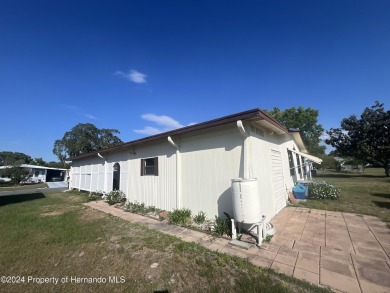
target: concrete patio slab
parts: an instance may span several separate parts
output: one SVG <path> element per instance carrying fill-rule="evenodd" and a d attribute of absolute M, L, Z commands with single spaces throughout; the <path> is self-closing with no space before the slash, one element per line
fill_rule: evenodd
<path fill-rule="evenodd" d="M 356 254 L 374 259 L 382 260 L 387 258 L 387 254 L 382 250 L 384 249 L 380 249 L 380 246 L 375 246 L 371 249 L 372 248 L 363 247 L 359 247 L 359 246 L 355 244 L 354 246 Z"/>
<path fill-rule="evenodd" d="M 306 252 L 300 252 L 297 259 L 296 266 L 295 264 L 296 269 L 298 268 L 307 272 L 310 272 L 314 274 L 319 274 L 319 268 L 320 256 L 317 254 L 313 254 Z"/>
<path fill-rule="evenodd" d="M 366 257 L 354 254 L 351 254 L 354 266 L 360 266 L 367 267 L 380 271 L 388 271 L 389 269 L 388 263 L 384 260 L 379 260 L 373 259 Z"/>
<path fill-rule="evenodd" d="M 287 238 L 282 236 L 277 235 L 272 238 L 272 243 L 280 246 L 288 248 L 292 248 L 294 244 L 295 240 L 291 238 Z"/>
<path fill-rule="evenodd" d="M 274 260 L 277 254 L 277 249 L 276 251 L 272 251 L 264 249 L 259 249 L 256 254 L 256 256 L 259 256 L 267 259 Z"/>
<path fill-rule="evenodd" d="M 292 276 L 294 271 L 294 266 L 292 266 L 279 262 L 275 260 L 272 264 L 271 267 L 273 269 L 279 272 L 289 276 Z"/>
<path fill-rule="evenodd" d="M 358 293 L 362 292 L 361 291 L 359 284 L 356 278 L 352 278 L 344 275 L 345 274 L 340 274 L 321 268 L 320 271 L 320 284 L 334 288 L 343 292 Z"/>
<path fill-rule="evenodd" d="M 296 267 L 292 276 L 298 279 L 304 280 L 318 286 L 319 284 L 319 274 L 316 274 Z"/>
<path fill-rule="evenodd" d="M 340 261 L 352 264 L 352 261 L 350 253 L 335 249 L 330 248 L 325 246 L 324 246 L 322 247 L 321 248 L 321 257 L 324 257 Z"/>
<path fill-rule="evenodd" d="M 269 251 L 276 252 L 279 250 L 280 246 L 273 243 L 263 243 L 260 248 L 261 250 L 265 250 Z"/>
<path fill-rule="evenodd" d="M 270 268 L 273 262 L 273 260 L 267 259 L 260 256 L 254 256 L 251 260 L 250 258 L 251 263 L 252 263 L 257 266 L 265 268 Z"/>
<path fill-rule="evenodd" d="M 321 260 L 320 264 L 320 268 L 322 268 L 328 271 L 347 276 L 356 279 L 356 276 L 353 265 L 343 262 L 338 261 L 333 259 L 329 259 L 325 257 L 322 257 Z"/>
<path fill-rule="evenodd" d="M 285 264 L 294 267 L 297 259 L 298 253 L 298 251 L 293 250 L 289 248 L 283 247 L 281 247 L 278 252 L 274 259 L 275 262 L 277 262 Z"/>
<path fill-rule="evenodd" d="M 247 250 L 227 244 L 230 240 L 215 237 L 193 230 L 171 225 L 138 215 L 129 213 L 100 201 L 86 204 L 91 207 L 136 223 L 144 225 L 178 237 L 185 241 L 195 242 L 211 250 L 247 259 L 254 265 L 265 268 L 271 268 L 287 275 L 321 286 L 328 286 L 339 291 L 346 292 L 372 293 L 379 292 L 390 292 L 390 231 L 385 224 L 376 217 L 356 215 L 350 213 L 332 212 L 311 209 L 291 207 L 284 208 L 271 222 L 275 226 L 276 232 L 270 243 L 264 243 L 259 247 L 254 246 Z"/>
<path fill-rule="evenodd" d="M 317 245 L 312 243 L 308 243 L 304 241 L 298 240 L 296 240 L 293 247 L 294 250 L 305 252 L 317 255 L 321 254 L 320 253 L 320 245 Z"/>
<path fill-rule="evenodd" d="M 385 287 L 375 284 L 361 280 L 360 279 L 360 284 L 362 292 L 365 293 L 387 293 L 389 292 L 389 288 L 387 287 Z"/>
<path fill-rule="evenodd" d="M 360 266 L 356 266 L 357 270 L 356 271 L 359 278 L 359 280 L 361 280 L 375 284 L 381 286 L 390 288 L 390 282 L 389 275 L 390 271 L 387 272 L 383 271 L 376 270 L 368 267 Z"/>

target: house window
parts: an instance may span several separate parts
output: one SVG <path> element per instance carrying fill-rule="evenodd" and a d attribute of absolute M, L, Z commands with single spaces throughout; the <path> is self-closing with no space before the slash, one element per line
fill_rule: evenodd
<path fill-rule="evenodd" d="M 141 176 L 145 176 L 150 175 L 158 176 L 158 157 L 154 157 L 154 158 L 141 159 Z"/>
<path fill-rule="evenodd" d="M 300 157 L 297 153 L 296 156 L 296 157 L 298 169 L 298 172 L 301 176 L 302 172 L 301 167 L 301 162 Z"/>
<path fill-rule="evenodd" d="M 295 173 L 295 169 L 294 165 L 293 156 L 292 152 L 289 150 L 287 150 L 288 154 L 289 166 L 290 170 L 290 174 L 292 177 Z"/>

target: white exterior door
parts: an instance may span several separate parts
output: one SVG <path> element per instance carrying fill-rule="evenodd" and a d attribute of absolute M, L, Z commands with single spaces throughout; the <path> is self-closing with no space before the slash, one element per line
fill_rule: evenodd
<path fill-rule="evenodd" d="M 272 176 L 273 180 L 273 192 L 274 200 L 275 214 L 279 212 L 286 204 L 286 191 L 284 182 L 283 171 L 282 159 L 280 151 L 272 150 L 271 151 Z"/>

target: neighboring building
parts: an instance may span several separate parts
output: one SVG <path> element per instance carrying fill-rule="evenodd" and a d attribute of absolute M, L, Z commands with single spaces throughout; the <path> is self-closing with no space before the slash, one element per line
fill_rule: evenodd
<path fill-rule="evenodd" d="M 242 178 L 258 178 L 258 194 L 261 204 L 261 214 L 266 216 L 268 221 L 286 205 L 288 195 L 297 181 L 310 179 L 311 162 L 321 163 L 321 159 L 308 155 L 298 130 L 290 131 L 259 108 L 247 111 L 133 141 L 98 151 L 70 158 L 72 162 L 70 188 L 88 191 L 98 191 L 109 192 L 116 189 L 122 190 L 126 195 L 128 200 L 170 211 L 174 209 L 189 208 L 195 214 L 202 210 L 212 220 L 215 215 L 223 217 L 223 211 L 233 215 L 231 188 L 231 179 Z"/>
<path fill-rule="evenodd" d="M 42 166 L 31 165 L 25 164 L 21 164 L 20 167 L 25 169 L 28 171 L 29 175 L 26 181 L 31 182 L 35 182 L 33 183 L 40 182 L 61 181 L 65 181 L 69 170 L 68 169 L 54 168 Z M 0 179 L 1 180 L 5 181 L 9 181 L 10 179 L 5 177 L 3 174 Z M 12 166 L 0 166 L 0 171 L 10 167 Z"/>
<path fill-rule="evenodd" d="M 353 172 L 364 173 L 364 170 L 367 165 L 366 166 L 362 164 L 351 164 L 345 163 L 349 161 L 348 160 L 343 158 L 338 157 L 334 157 L 334 158 L 338 163 L 339 161 L 340 167 L 342 172 Z"/>

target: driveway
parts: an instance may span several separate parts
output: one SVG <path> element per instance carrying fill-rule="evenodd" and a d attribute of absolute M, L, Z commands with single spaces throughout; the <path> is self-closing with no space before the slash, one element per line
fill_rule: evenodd
<path fill-rule="evenodd" d="M 56 182 L 46 182 L 46 184 L 47 184 L 49 188 L 68 188 L 68 183 L 64 181 L 60 181 Z"/>
<path fill-rule="evenodd" d="M 16 190 L 18 189 L 5 191 L 0 191 L 0 196 L 4 196 L 21 194 L 25 194 L 40 193 L 44 190 L 47 190 L 47 188 L 33 188 L 29 189 L 24 189 Z M 68 185 L 67 182 L 46 182 L 48 186 L 49 189 L 55 189 L 64 190 L 68 189 Z"/>

